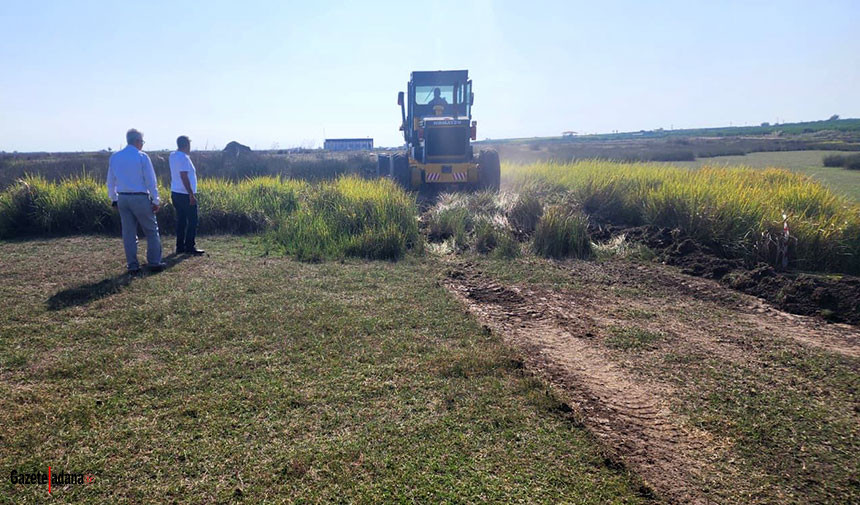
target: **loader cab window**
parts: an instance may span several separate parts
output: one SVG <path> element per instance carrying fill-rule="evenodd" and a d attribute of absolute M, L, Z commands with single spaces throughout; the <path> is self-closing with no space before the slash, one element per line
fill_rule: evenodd
<path fill-rule="evenodd" d="M 417 86 L 415 89 L 415 103 L 418 105 L 428 105 L 434 102 L 435 95 L 435 91 L 438 87 L 440 98 L 445 100 L 446 104 L 450 105 L 455 103 L 455 86 L 436 85 L 431 86 Z"/>

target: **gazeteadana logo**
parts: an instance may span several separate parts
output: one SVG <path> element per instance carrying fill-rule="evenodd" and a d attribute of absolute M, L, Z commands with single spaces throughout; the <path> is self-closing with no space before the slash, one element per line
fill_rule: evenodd
<path fill-rule="evenodd" d="M 47 485 L 49 494 L 52 492 L 52 487 L 59 486 L 75 485 L 92 484 L 95 479 L 94 475 L 87 473 L 52 472 L 52 467 L 49 465 L 47 473 L 38 471 L 32 472 L 19 472 L 13 469 L 10 474 L 10 480 L 12 484 L 29 485 Z"/>

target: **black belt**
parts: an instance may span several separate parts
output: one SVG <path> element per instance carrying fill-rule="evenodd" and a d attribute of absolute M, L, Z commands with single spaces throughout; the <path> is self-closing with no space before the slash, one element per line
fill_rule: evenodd
<path fill-rule="evenodd" d="M 122 195 L 148 195 L 148 193 L 144 192 L 120 192 L 117 194 Z"/>

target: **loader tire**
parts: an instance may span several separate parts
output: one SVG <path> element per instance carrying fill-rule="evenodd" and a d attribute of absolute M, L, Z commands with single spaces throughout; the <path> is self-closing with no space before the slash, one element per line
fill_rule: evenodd
<path fill-rule="evenodd" d="M 411 173 L 409 167 L 407 156 L 400 154 L 396 154 L 393 158 L 392 175 L 393 179 L 402 187 L 407 190 L 411 189 Z"/>
<path fill-rule="evenodd" d="M 495 150 L 489 149 L 480 151 L 478 158 L 478 182 L 475 188 L 480 191 L 491 191 L 498 192 L 500 187 L 500 162 L 498 154 Z"/>

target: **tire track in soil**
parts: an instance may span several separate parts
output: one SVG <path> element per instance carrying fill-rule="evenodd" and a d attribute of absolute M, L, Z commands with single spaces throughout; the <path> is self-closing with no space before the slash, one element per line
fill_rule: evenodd
<path fill-rule="evenodd" d="M 447 288 L 476 315 L 480 322 L 500 334 L 511 344 L 524 351 L 527 364 L 555 386 L 593 434 L 664 499 L 671 503 L 713 503 L 700 488 L 706 480 L 708 455 L 716 456 L 723 450 L 710 434 L 686 427 L 680 417 L 669 410 L 669 393 L 664 386 L 657 387 L 643 383 L 611 361 L 600 348 L 589 341 L 595 323 L 586 317 L 573 329 L 569 323 L 560 327 L 551 307 L 543 304 L 548 300 L 494 283 L 467 269 L 453 269 L 445 281 Z"/>

